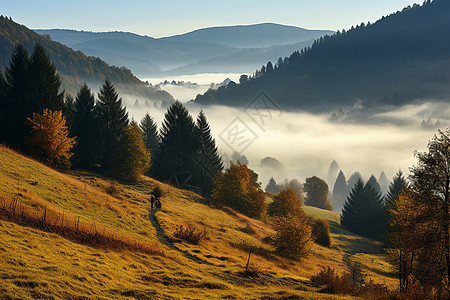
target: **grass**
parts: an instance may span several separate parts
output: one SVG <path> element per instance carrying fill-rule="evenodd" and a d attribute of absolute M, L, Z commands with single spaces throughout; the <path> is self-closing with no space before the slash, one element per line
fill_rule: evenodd
<path fill-rule="evenodd" d="M 193 193 L 180 190 L 146 177 L 141 178 L 137 184 L 129 185 L 119 184 L 95 174 L 80 171 L 63 174 L 0 146 L 0 196 L 4 199 L 18 199 L 21 206 L 38 213 L 40 219 L 45 208 L 61 214 L 72 220 L 79 220 L 87 225 L 96 224 L 96 228 L 103 228 L 121 239 L 154 246 L 163 251 L 164 255 L 127 248 L 114 249 L 85 243 L 72 239 L 57 231 L 42 230 L 31 226 L 21 226 L 18 220 L 0 220 L 0 298 L 11 299 L 182 299 L 220 298 L 229 299 L 289 298 L 294 299 L 347 299 L 348 297 L 323 294 L 319 293 L 320 288 L 310 284 L 309 277 L 318 272 L 322 266 L 333 266 L 338 272 L 347 270 L 346 259 L 361 262 L 369 275 L 380 282 L 393 280 L 378 244 L 353 235 L 343 230 L 338 223 L 334 224 L 338 217 L 333 213 L 305 207 L 307 213 L 330 221 L 333 243 L 332 249 L 314 246 L 314 253 L 299 263 L 274 257 L 272 246 L 262 241 L 275 233 L 268 225 L 261 221 L 252 219 L 229 209 L 221 210 L 203 204 L 199 196 Z M 197 245 L 174 239 L 172 241 L 180 251 L 174 250 L 158 242 L 157 234 L 148 217 L 150 208 L 149 195 L 157 185 L 163 190 L 162 209 L 155 213 L 159 223 L 167 236 L 172 237 L 180 224 L 192 224 L 207 235 Z M 257 277 L 242 276 L 251 250 L 249 268 Z M 194 262 L 186 253 L 199 259 L 202 263 Z"/>

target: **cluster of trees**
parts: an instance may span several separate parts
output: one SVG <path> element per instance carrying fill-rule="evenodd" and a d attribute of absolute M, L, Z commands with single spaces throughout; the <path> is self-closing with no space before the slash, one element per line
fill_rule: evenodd
<path fill-rule="evenodd" d="M 147 172 L 154 161 L 150 172 L 158 178 L 169 181 L 181 173 L 188 174 L 205 192 L 211 192 L 213 185 L 213 179 L 223 168 L 205 113 L 200 112 L 195 122 L 180 102 L 173 103 L 167 111 L 160 134 L 152 118 L 147 113 L 139 125 L 134 121 L 130 121 L 125 107 L 113 84 L 108 79 L 102 84 L 97 101 L 89 87 L 85 84 L 80 88 L 75 99 L 61 91 L 61 81 L 52 62 L 41 45 L 37 43 L 31 56 L 20 43 L 15 49 L 4 75 L 0 74 L 0 141 L 31 154 L 54 167 L 65 168 L 73 167 L 99 170 L 122 180 L 135 180 L 139 175 Z"/>
<path fill-rule="evenodd" d="M 303 186 L 297 179 L 288 180 L 287 178 L 282 184 L 277 184 L 274 178 L 272 176 L 265 188 L 265 191 L 273 194 L 277 194 L 281 191 L 287 189 L 292 189 L 295 193 L 301 204 L 304 202 L 305 205 L 317 207 L 322 209 L 333 210 L 332 206 L 329 202 L 328 197 L 329 191 L 327 183 L 322 179 L 315 176 L 306 179 Z M 307 194 L 304 197 L 304 191 Z"/>
<path fill-rule="evenodd" d="M 388 211 L 390 219 L 388 234 L 388 253 L 391 261 L 397 270 L 399 277 L 400 289 L 405 292 L 417 285 L 417 281 L 423 289 L 425 294 L 424 299 L 433 296 L 439 299 L 446 299 L 450 297 L 448 287 L 450 276 L 449 210 L 450 204 L 450 130 L 445 131 L 434 136 L 429 143 L 427 152 L 415 153 L 419 163 L 411 169 L 410 185 L 404 187 L 400 194 L 391 194 Z"/>

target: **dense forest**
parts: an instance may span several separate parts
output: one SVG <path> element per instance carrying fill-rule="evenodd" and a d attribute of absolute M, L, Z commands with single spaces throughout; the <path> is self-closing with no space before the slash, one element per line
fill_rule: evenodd
<path fill-rule="evenodd" d="M 129 69 L 122 67 L 110 66 L 98 57 L 88 57 L 79 51 L 75 51 L 59 43 L 52 41 L 49 36 L 42 36 L 24 26 L 14 22 L 11 18 L 0 16 L 0 70 L 4 70 L 9 64 L 9 60 L 17 43 L 21 43 L 30 53 L 33 49 L 34 45 L 38 43 L 42 45 L 55 66 L 61 79 L 63 89 L 68 93 L 72 95 L 76 95 L 79 86 L 86 83 L 98 86 L 106 79 L 113 81 L 118 89 L 123 93 L 129 93 L 147 99 L 151 99 L 159 103 L 163 101 L 173 102 L 173 97 L 165 91 L 160 91 L 148 86 L 133 75 Z"/>
<path fill-rule="evenodd" d="M 239 84 L 229 85 L 216 91 L 208 91 L 203 95 L 198 95 L 195 101 L 202 104 L 224 104 L 238 106 L 247 106 L 259 91 L 264 90 L 278 103 L 284 107 L 310 109 L 328 107 L 336 108 L 361 102 L 366 105 L 392 104 L 400 105 L 416 99 L 446 99 L 450 91 L 450 39 L 446 38 L 450 29 L 450 2 L 445 0 L 426 1 L 423 5 L 415 5 L 383 18 L 372 24 L 361 24 L 348 30 L 339 31 L 335 34 L 317 39 L 312 46 L 297 51 L 285 58 L 279 58 L 277 62 L 269 62 L 250 76 L 250 81 L 243 77 Z"/>

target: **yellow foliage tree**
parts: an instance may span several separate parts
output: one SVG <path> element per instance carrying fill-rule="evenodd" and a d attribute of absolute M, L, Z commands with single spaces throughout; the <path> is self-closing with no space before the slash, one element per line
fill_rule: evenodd
<path fill-rule="evenodd" d="M 124 133 L 121 137 L 116 151 L 115 152 L 115 158 L 112 163 L 110 174 L 119 179 L 129 181 L 136 181 L 138 177 L 144 173 L 150 168 L 151 160 L 151 155 L 150 150 L 146 148 L 143 137 L 143 133 L 139 127 L 133 123 L 126 128 Z"/>
<path fill-rule="evenodd" d="M 66 123 L 66 118 L 63 116 L 62 111 L 53 111 L 45 109 L 42 114 L 33 113 L 33 118 L 27 118 L 26 122 L 30 129 L 29 135 L 26 140 L 30 154 L 39 160 L 53 167 L 65 169 L 70 168 L 70 159 L 72 155 L 72 149 L 76 142 L 74 137 L 68 137 L 69 132 Z"/>
<path fill-rule="evenodd" d="M 244 164 L 238 162 L 236 163 L 231 163 L 230 167 L 215 180 L 215 186 L 212 192 L 212 197 L 215 202 L 231 207 L 251 217 L 259 217 L 265 210 L 265 194 L 261 189 L 257 181 L 257 175 Z"/>

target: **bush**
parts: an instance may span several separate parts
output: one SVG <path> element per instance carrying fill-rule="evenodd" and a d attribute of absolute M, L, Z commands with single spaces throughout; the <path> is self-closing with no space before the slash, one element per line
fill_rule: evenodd
<path fill-rule="evenodd" d="M 191 224 L 187 224 L 189 225 L 181 225 L 177 226 L 174 236 L 175 237 L 188 243 L 193 244 L 199 244 L 201 240 L 203 240 L 206 236 L 206 232 L 197 228 L 193 225 Z"/>
<path fill-rule="evenodd" d="M 330 229 L 328 221 L 324 219 L 314 219 L 312 222 L 313 231 L 313 235 L 315 239 L 315 243 L 325 247 L 331 247 L 331 242 Z"/>
<path fill-rule="evenodd" d="M 357 286 L 350 283 L 349 277 L 344 275 L 340 276 L 335 272 L 334 268 L 330 268 L 329 266 L 325 269 L 324 267 L 318 274 L 311 276 L 311 281 L 326 286 L 323 292 L 335 294 L 356 294 L 358 290 Z"/>
<path fill-rule="evenodd" d="M 289 215 L 285 217 L 277 217 L 273 219 L 273 227 L 276 232 L 274 239 L 274 244 L 277 254 L 288 259 L 298 260 L 303 257 L 306 256 L 311 249 L 313 239 L 311 226 L 309 222 L 306 218 Z"/>
<path fill-rule="evenodd" d="M 159 185 L 156 185 L 152 192 L 152 195 L 157 199 L 161 197 L 163 193 L 161 187 L 160 189 Z"/>

